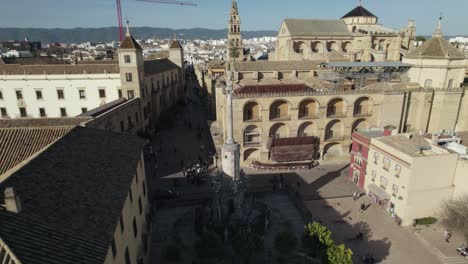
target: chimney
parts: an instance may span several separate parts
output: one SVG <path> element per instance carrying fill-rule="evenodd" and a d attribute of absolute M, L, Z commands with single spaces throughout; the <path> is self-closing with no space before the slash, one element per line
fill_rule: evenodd
<path fill-rule="evenodd" d="M 17 213 L 20 213 L 22 209 L 22 206 L 21 201 L 19 196 L 15 194 L 13 187 L 9 187 L 5 189 L 4 194 L 4 199 L 5 207 L 6 211 Z"/>
<path fill-rule="evenodd" d="M 384 127 L 384 136 L 389 136 L 393 135 L 393 131 L 397 128 L 396 127 L 392 125 L 388 125 Z"/>

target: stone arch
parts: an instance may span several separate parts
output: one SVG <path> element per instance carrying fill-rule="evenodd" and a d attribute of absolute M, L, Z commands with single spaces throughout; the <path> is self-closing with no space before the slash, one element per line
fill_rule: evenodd
<path fill-rule="evenodd" d="M 298 129 L 298 137 L 315 136 L 317 135 L 317 126 L 315 123 L 311 122 L 305 122 L 301 124 Z"/>
<path fill-rule="evenodd" d="M 305 42 L 301 41 L 295 41 L 293 44 L 294 51 L 297 53 L 302 54 L 303 54 L 306 49 L 306 46 Z"/>
<path fill-rule="evenodd" d="M 355 116 L 366 115 L 370 114 L 370 107 L 371 105 L 369 97 L 361 97 L 357 99 L 354 104 L 353 115 Z"/>
<path fill-rule="evenodd" d="M 323 153 L 323 159 L 327 159 L 335 157 L 339 157 L 342 156 L 342 148 L 340 143 L 335 142 L 333 143 L 329 143 L 324 146 Z"/>
<path fill-rule="evenodd" d="M 261 120 L 261 106 L 258 102 L 254 101 L 250 101 L 246 103 L 245 103 L 243 107 L 243 121 L 257 121 Z"/>
<path fill-rule="evenodd" d="M 367 119 L 362 118 L 360 119 L 355 120 L 352 126 L 352 131 L 350 132 L 353 132 L 357 130 L 367 129 L 368 127 L 368 123 Z"/>
<path fill-rule="evenodd" d="M 327 105 L 327 117 L 340 116 L 344 116 L 346 113 L 346 103 L 344 99 L 339 97 L 337 97 L 330 100 Z"/>
<path fill-rule="evenodd" d="M 289 133 L 289 129 L 287 125 L 283 123 L 276 123 L 270 128 L 269 135 L 271 137 L 280 138 L 284 138 L 288 137 Z"/>
<path fill-rule="evenodd" d="M 301 118 L 313 118 L 318 116 L 320 106 L 317 100 L 310 98 L 306 98 L 299 103 L 299 110 L 298 117 Z"/>
<path fill-rule="evenodd" d="M 326 45 L 327 47 L 327 51 L 330 52 L 334 51 L 338 51 L 338 43 L 335 41 L 327 41 Z"/>
<path fill-rule="evenodd" d="M 289 102 L 283 99 L 280 99 L 275 101 L 270 105 L 269 114 L 269 120 L 285 119 L 289 118 L 289 114 L 290 104 Z"/>
<path fill-rule="evenodd" d="M 234 25 L 234 32 L 237 32 L 237 25 Z"/>
<path fill-rule="evenodd" d="M 342 43 L 342 48 L 343 52 L 347 52 L 346 53 L 350 51 L 351 49 L 351 42 L 347 41 L 346 41 Z"/>
<path fill-rule="evenodd" d="M 261 130 L 258 126 L 254 125 L 248 125 L 243 131 L 243 138 L 244 146 L 253 145 L 257 145 L 261 143 Z"/>
<path fill-rule="evenodd" d="M 244 159 L 244 161 L 251 160 L 253 160 L 252 161 L 260 158 L 260 152 L 257 148 L 253 148 L 251 149 L 247 149 L 245 150 L 243 155 Z"/>
<path fill-rule="evenodd" d="M 339 120 L 336 119 L 331 121 L 327 124 L 325 131 L 325 140 L 330 140 L 341 141 L 343 136 L 344 136 L 344 123 Z"/>
<path fill-rule="evenodd" d="M 322 51 L 322 43 L 319 41 L 313 41 L 311 44 L 311 49 L 313 53 L 318 53 Z"/>
<path fill-rule="evenodd" d="M 378 44 L 378 50 L 380 51 L 384 51 L 386 47 L 385 43 L 385 39 L 384 41 L 383 39 L 379 41 Z"/>

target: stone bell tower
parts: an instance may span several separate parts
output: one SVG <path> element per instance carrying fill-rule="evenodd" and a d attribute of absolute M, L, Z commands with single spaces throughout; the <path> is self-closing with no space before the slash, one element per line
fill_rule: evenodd
<path fill-rule="evenodd" d="M 243 53 L 243 46 L 241 34 L 241 21 L 239 15 L 237 4 L 236 0 L 232 0 L 232 5 L 230 11 L 230 16 L 228 28 L 228 32 L 227 55 L 227 61 L 231 61 L 232 59 L 239 60 L 243 60 L 244 56 Z M 233 48 L 237 50 L 237 56 L 231 58 L 230 52 Z"/>

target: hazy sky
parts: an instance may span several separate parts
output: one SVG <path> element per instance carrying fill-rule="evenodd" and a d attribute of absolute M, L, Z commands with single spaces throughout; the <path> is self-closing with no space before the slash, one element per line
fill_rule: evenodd
<path fill-rule="evenodd" d="M 115 0 L 0 0 L 0 27 L 33 27 L 56 28 L 91 27 L 100 27 L 115 26 L 117 22 L 116 15 Z M 441 11 L 444 17 L 443 30 L 445 35 L 468 35 L 468 0 L 364 0 L 363 5 L 380 18 L 379 22 L 386 26 L 397 29 L 406 26 L 408 19 L 416 20 L 417 34 L 423 35 L 432 34 Z M 190 28 L 199 27 L 217 29 L 226 27 L 231 0 L 193 0 L 197 7 L 140 2 L 136 0 L 122 0 L 124 18 L 129 17 L 132 26 L 146 26 L 176 28 Z M 307 18 L 338 19 L 357 5 L 358 0 L 238 0 L 239 8 L 244 30 L 278 30 L 281 22 L 284 18 Z"/>

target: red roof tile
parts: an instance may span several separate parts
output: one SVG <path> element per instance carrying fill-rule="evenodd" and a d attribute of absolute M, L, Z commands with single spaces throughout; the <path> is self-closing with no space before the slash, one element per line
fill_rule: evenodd
<path fill-rule="evenodd" d="M 237 89 L 235 92 L 237 94 L 242 94 L 261 93 L 265 93 L 286 92 L 302 92 L 311 90 L 312 88 L 304 84 L 273 84 L 271 85 L 247 85 Z"/>

